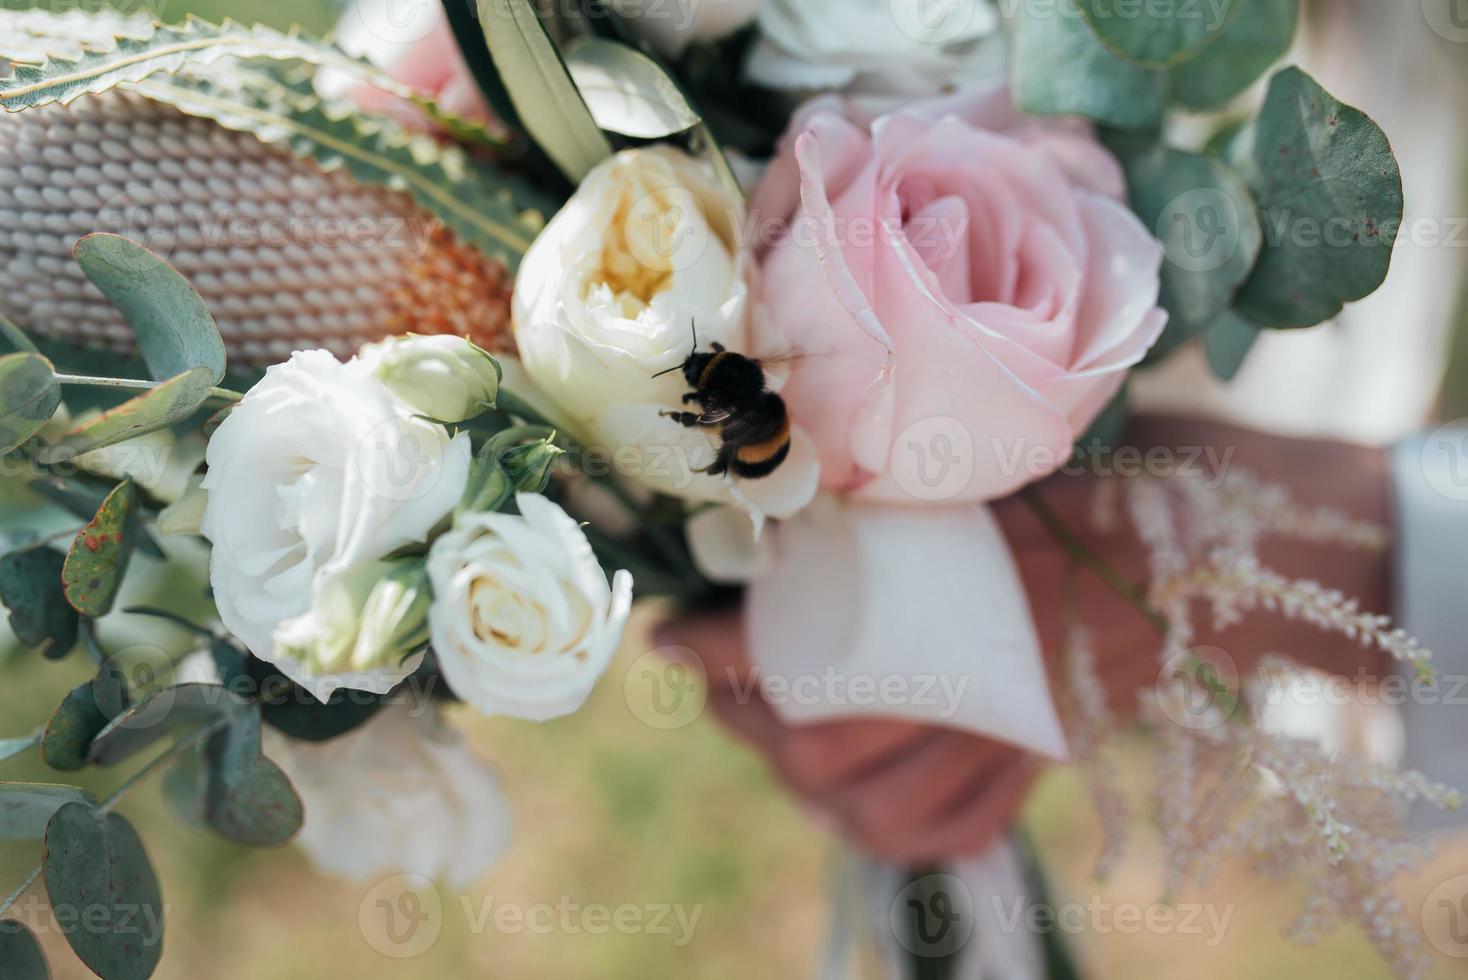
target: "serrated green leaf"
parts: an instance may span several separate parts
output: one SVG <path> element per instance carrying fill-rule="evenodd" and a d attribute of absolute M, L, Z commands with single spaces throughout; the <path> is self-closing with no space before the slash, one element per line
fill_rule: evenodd
<path fill-rule="evenodd" d="M 1299 17 L 1298 0 L 1235 0 L 1236 11 L 1219 37 L 1191 59 L 1175 67 L 1171 75 L 1171 98 L 1187 108 L 1201 111 L 1219 106 L 1240 94 L 1288 51 L 1293 41 Z"/>
<path fill-rule="evenodd" d="M 1079 7 L 1091 31 L 1108 49 L 1122 57 L 1148 68 L 1167 68 L 1193 57 L 1217 40 L 1224 32 L 1239 0 L 1212 0 L 1206 4 L 1198 0 L 1149 0 L 1145 3 L 1125 5 L 1112 0 L 1080 0 Z"/>
<path fill-rule="evenodd" d="M 304 818 L 302 803 L 284 772 L 261 753 L 260 712 L 256 710 L 242 713 L 229 728 L 211 737 L 205 746 L 204 757 L 207 768 L 206 793 L 203 813 L 206 823 L 219 834 L 240 844 L 258 847 L 278 846 L 287 842 L 299 832 Z"/>
<path fill-rule="evenodd" d="M 240 698 L 221 685 L 207 684 L 183 684 L 155 691 L 112 721 L 93 739 L 89 753 L 90 761 L 101 766 L 114 765 L 155 744 L 162 739 L 197 733 L 206 728 L 216 726 L 221 729 L 247 707 Z"/>
<path fill-rule="evenodd" d="M 1122 129 L 1150 129 L 1160 124 L 1164 106 L 1167 74 L 1127 61 L 1106 48 L 1091 31 L 1075 6 L 1076 0 L 1055 0 L 1054 6 L 1020 3 L 1015 23 L 1012 83 L 1015 100 L 1021 110 L 1038 115 L 1078 115 Z"/>
<path fill-rule="evenodd" d="M 1262 237 L 1252 196 L 1237 174 L 1215 159 L 1158 146 L 1122 154 L 1131 205 L 1138 217 L 1164 246 L 1160 303 L 1169 313 L 1168 327 L 1151 354 L 1160 355 L 1200 332 L 1214 317 L 1229 306 L 1239 285 L 1247 278 L 1260 252 Z"/>
<path fill-rule="evenodd" d="M 61 400 L 61 391 L 50 362 L 38 354 L 27 352 L 18 352 L 0 357 L 0 454 L 8 453 L 32 438 L 53 416 Z"/>
<path fill-rule="evenodd" d="M 124 480 L 106 497 L 93 519 L 78 532 L 66 557 L 62 571 L 62 584 L 68 602 L 83 616 L 98 618 L 110 611 L 131 559 L 138 521 L 138 496 L 136 486 L 129 480 Z"/>
<path fill-rule="evenodd" d="M 41 755 L 46 764 L 57 770 L 72 771 L 84 768 L 88 762 L 88 752 L 91 742 L 113 718 L 129 706 L 129 694 L 125 676 L 113 661 L 107 659 L 101 666 L 96 677 L 74 688 L 54 711 L 45 727 L 41 742 Z"/>
<path fill-rule="evenodd" d="M 18 639 L 27 647 L 40 647 L 43 655 L 50 659 L 62 659 L 74 648 L 79 633 L 79 616 L 66 600 L 61 581 L 65 558 L 59 551 L 45 546 L 34 546 L 0 556 L 0 599 L 10 612 L 9 622 Z"/>
<path fill-rule="evenodd" d="M 662 68 L 648 56 L 627 45 L 597 38 L 579 38 L 568 44 L 565 53 L 566 66 L 597 124 L 602 129 L 628 136 L 645 139 L 661 139 L 685 132 L 701 123 L 700 117 Z"/>
<path fill-rule="evenodd" d="M 199 293 L 180 272 L 144 247 L 116 234 L 96 233 L 79 239 L 72 253 L 85 274 L 116 307 L 136 335 L 142 356 L 153 378 L 162 382 L 196 368 L 209 370 L 212 385 L 222 381 L 226 368 L 226 351 L 217 326 Z"/>
<path fill-rule="evenodd" d="M 1260 329 L 1235 312 L 1230 310 L 1223 313 L 1210 324 L 1203 335 L 1207 361 L 1214 374 L 1222 380 L 1231 381 L 1237 374 L 1259 336 Z"/>
<path fill-rule="evenodd" d="M 192 416 L 209 398 L 214 385 L 211 369 L 200 367 L 187 371 L 71 430 L 60 441 L 36 454 L 43 463 L 68 461 L 83 453 L 108 446 L 176 424 Z"/>
<path fill-rule="evenodd" d="M 90 804 L 95 801 L 91 795 L 79 787 L 46 783 L 0 782 L 0 840 L 39 840 L 43 838 L 47 824 L 59 808 L 70 803 Z"/>
<path fill-rule="evenodd" d="M 570 181 L 577 183 L 613 151 L 578 90 L 530 0 L 476 0 L 485 43 L 523 127 Z"/>
<path fill-rule="evenodd" d="M 1310 327 L 1338 314 L 1346 302 L 1363 298 L 1379 287 L 1389 270 L 1393 244 L 1403 216 L 1403 196 L 1400 172 L 1385 134 L 1365 113 L 1340 103 L 1299 68 L 1288 68 L 1274 75 L 1258 119 L 1231 142 L 1227 156 L 1255 195 L 1266 244 L 1252 273 L 1239 292 L 1236 305 L 1241 314 L 1260 327 Z"/>
<path fill-rule="evenodd" d="M 328 106 L 317 99 L 262 89 L 270 80 L 240 69 L 234 79 L 250 85 L 221 85 L 211 80 L 161 75 L 125 86 L 130 91 L 194 115 L 211 119 L 228 128 L 251 133 L 266 142 L 284 144 L 300 158 L 313 160 L 324 169 L 344 168 L 358 180 L 402 190 L 463 238 L 514 270 L 556 203 L 517 178 L 476 165 L 458 148 L 443 146 L 426 134 L 408 134 L 387 119 L 372 118 L 349 106 Z"/>
<path fill-rule="evenodd" d="M 86 966 L 105 980 L 148 980 L 162 956 L 164 911 L 158 881 L 136 831 L 125 818 L 84 803 L 70 803 L 57 810 L 46 829 L 42 868 L 52 908 L 71 912 L 57 917 L 59 925 L 74 951 Z"/>
<path fill-rule="evenodd" d="M 0 980 L 49 980 L 50 974 L 40 947 L 33 935 L 21 922 L 14 920 L 0 921 Z"/>

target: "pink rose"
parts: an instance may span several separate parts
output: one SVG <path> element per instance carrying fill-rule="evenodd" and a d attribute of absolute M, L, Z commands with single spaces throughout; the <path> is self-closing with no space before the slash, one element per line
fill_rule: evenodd
<path fill-rule="evenodd" d="M 1162 247 L 1121 201 L 1125 189 L 1118 164 L 1082 123 L 1022 117 L 1013 109 L 1007 89 L 1000 88 L 879 112 L 869 103 L 828 98 L 811 103 L 796 117 L 753 202 L 763 276 L 760 308 L 801 353 L 782 392 L 793 415 L 818 444 L 824 488 L 869 502 L 982 501 L 1001 497 L 1055 470 L 1164 328 L 1167 314 L 1157 307 Z"/>

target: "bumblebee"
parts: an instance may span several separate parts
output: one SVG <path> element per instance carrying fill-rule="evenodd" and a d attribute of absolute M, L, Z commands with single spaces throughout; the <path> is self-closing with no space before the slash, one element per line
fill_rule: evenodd
<path fill-rule="evenodd" d="M 702 411 L 662 412 L 686 427 L 717 428 L 720 446 L 714 462 L 700 471 L 714 475 L 729 473 L 749 480 L 764 477 L 775 471 L 789 454 L 791 425 L 783 398 L 768 389 L 761 361 L 729 350 L 715 341 L 710 352 L 698 352 L 695 332 L 693 350 L 679 368 L 692 389 L 683 396 L 683 404 L 697 404 Z"/>

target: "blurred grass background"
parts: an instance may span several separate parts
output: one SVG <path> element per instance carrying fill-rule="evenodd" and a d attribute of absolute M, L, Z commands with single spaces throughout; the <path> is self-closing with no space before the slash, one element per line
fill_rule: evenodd
<path fill-rule="evenodd" d="M 371 948 L 358 921 L 371 884 L 350 884 L 315 874 L 294 849 L 256 853 L 180 824 L 166 809 L 154 779 L 120 807 L 139 827 L 161 876 L 170 909 L 161 980 L 284 980 L 494 977 L 498 980 L 565 978 L 728 980 L 813 977 L 823 957 L 832 906 L 831 884 L 842 846 L 782 792 L 756 754 L 728 739 L 707 716 L 682 729 L 656 730 L 638 720 L 623 695 L 623 676 L 647 644 L 636 629 L 584 711 L 568 719 L 541 725 L 456 716 L 477 751 L 500 766 L 516 813 L 516 848 L 470 895 L 444 894 L 443 932 L 429 950 L 410 959 L 393 959 Z M 1348 928 L 1318 947 L 1300 949 L 1279 936 L 1305 895 L 1299 886 L 1280 887 L 1233 867 L 1204 893 L 1177 899 L 1233 908 L 1224 941 L 1209 947 L 1202 936 L 1106 933 L 1069 937 L 1085 976 L 1102 980 L 1298 980 L 1305 977 L 1374 980 L 1387 972 L 1360 935 Z M 1127 858 L 1104 885 L 1088 876 L 1101 842 L 1085 792 L 1072 774 L 1058 769 L 1043 779 L 1030 799 L 1025 821 L 1050 875 L 1053 901 L 1151 904 L 1162 901 L 1155 834 L 1137 825 Z M 680 948 L 674 935 L 473 932 L 461 903 L 555 904 L 564 897 L 579 904 L 702 906 L 692 941 Z M 71 687 L 91 676 L 83 656 L 55 665 L 7 647 L 0 650 L 0 738 L 32 731 Z M 149 0 L 146 8 L 168 21 L 192 14 L 328 30 L 340 8 L 329 0 Z M 1468 869 L 1468 848 L 1447 849 L 1400 893 L 1414 917 L 1433 884 Z M 36 864 L 35 846 L 0 845 L 0 893 L 6 892 Z M 42 932 L 56 980 L 89 977 L 58 934 Z M 1140 745 L 1124 754 L 1122 772 L 1140 806 L 1150 777 L 1150 759 Z M 55 780 L 30 752 L 2 764 L 6 780 Z M 127 774 L 86 772 L 77 781 L 102 795 Z M 1468 960 L 1437 961 L 1434 977 L 1468 977 Z M 105 625 L 123 635 L 140 625 L 118 616 Z"/>

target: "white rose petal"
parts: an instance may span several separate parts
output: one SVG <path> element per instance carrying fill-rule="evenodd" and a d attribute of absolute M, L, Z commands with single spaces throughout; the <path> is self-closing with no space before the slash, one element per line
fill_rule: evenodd
<path fill-rule="evenodd" d="M 467 482 L 471 449 L 467 433 L 451 438 L 443 427 L 416 417 L 360 365 L 343 364 L 327 351 L 306 351 L 270 369 L 213 433 L 206 456 L 208 471 L 202 485 L 209 495 L 200 529 L 213 545 L 210 576 L 221 620 L 259 659 L 277 663 L 275 631 L 281 624 L 310 610 L 318 584 L 358 562 L 380 558 L 403 546 L 423 541 L 456 504 Z M 370 690 L 381 687 L 380 677 L 347 678 L 341 686 Z M 317 697 L 328 696 L 336 682 L 317 688 Z M 297 669 L 293 679 L 306 680 Z"/>
<path fill-rule="evenodd" d="M 327 742 L 291 741 L 272 729 L 265 729 L 264 753 L 283 769 L 305 805 L 306 820 L 297 841 L 320 870 L 354 881 L 363 881 L 393 874 L 418 874 L 457 889 L 469 889 L 509 848 L 513 818 L 494 769 L 470 750 L 461 735 L 443 722 L 433 704 L 412 702 L 387 705 L 363 726 Z"/>
<path fill-rule="evenodd" d="M 619 571 L 610 586 L 580 527 L 556 504 L 537 494 L 517 495 L 519 514 L 483 513 L 462 516 L 453 529 L 434 541 L 427 561 L 434 597 L 429 616 L 432 645 L 445 678 L 455 694 L 483 712 L 543 721 L 573 712 L 582 705 L 616 651 L 630 608 L 632 585 L 630 574 Z"/>

